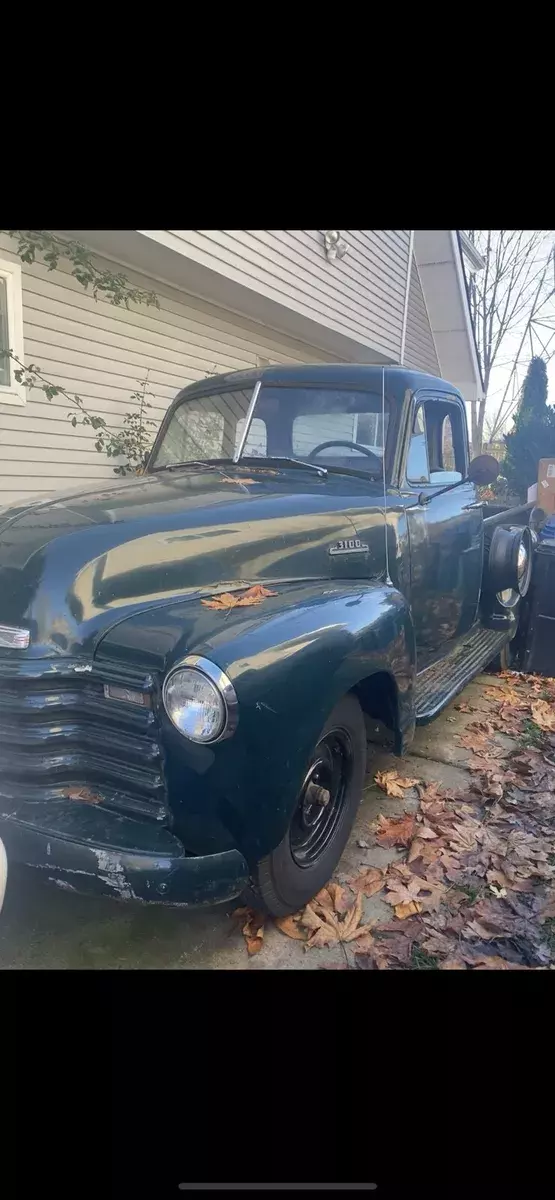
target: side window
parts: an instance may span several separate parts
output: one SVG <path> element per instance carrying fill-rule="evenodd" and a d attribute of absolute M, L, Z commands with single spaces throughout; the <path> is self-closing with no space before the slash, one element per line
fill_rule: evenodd
<path fill-rule="evenodd" d="M 465 467 L 463 423 L 461 410 L 458 405 L 438 405 L 431 423 L 433 449 L 430 482 L 442 486 L 461 481 Z"/>
<path fill-rule="evenodd" d="M 430 478 L 424 405 L 421 405 L 416 409 L 407 460 L 407 480 L 412 483 L 430 483 Z"/>

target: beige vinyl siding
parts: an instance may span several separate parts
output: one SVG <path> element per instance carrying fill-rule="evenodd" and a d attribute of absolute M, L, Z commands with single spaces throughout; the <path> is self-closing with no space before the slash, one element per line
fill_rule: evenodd
<path fill-rule="evenodd" d="M 410 283 L 405 346 L 405 365 L 428 372 L 434 375 L 441 375 L 440 368 L 417 265 L 413 257 Z"/>
<path fill-rule="evenodd" d="M 183 253 L 202 265 L 331 329 L 341 333 L 398 361 L 400 352 L 410 231 L 342 230 L 341 235 L 349 247 L 344 259 L 329 262 L 325 256 L 323 230 L 172 230 L 167 232 L 181 241 Z"/>
<path fill-rule="evenodd" d="M 133 307 L 132 312 L 92 298 L 71 275 L 69 265 L 62 263 L 53 273 L 41 264 L 22 265 L 25 362 L 39 365 L 48 380 L 80 395 L 87 410 L 103 416 L 112 427 L 119 427 L 124 414 L 133 408 L 129 397 L 149 369 L 149 390 L 153 392 L 151 417 L 158 422 L 181 387 L 210 374 L 253 367 L 261 361 L 292 363 L 331 360 L 324 352 L 170 287 L 127 271 L 128 276 L 136 285 L 157 291 L 162 308 Z M 114 478 L 112 463 L 94 448 L 94 434 L 85 427 L 72 428 L 67 415 L 76 410 L 61 396 L 49 402 L 40 390 L 31 391 L 23 408 L 0 403 L 0 505 L 70 487 L 74 480 L 87 484 Z M 19 262 L 8 237 L 0 235 L 0 257 Z"/>

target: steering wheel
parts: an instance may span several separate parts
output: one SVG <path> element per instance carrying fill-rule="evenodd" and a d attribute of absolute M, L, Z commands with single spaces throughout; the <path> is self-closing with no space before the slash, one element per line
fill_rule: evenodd
<path fill-rule="evenodd" d="M 311 452 L 308 457 L 311 461 L 317 454 L 326 449 L 333 446 L 338 446 L 353 449 L 366 456 L 373 459 L 379 464 L 381 464 L 381 460 L 378 455 L 361 444 L 348 440 L 329 440 L 318 444 Z"/>

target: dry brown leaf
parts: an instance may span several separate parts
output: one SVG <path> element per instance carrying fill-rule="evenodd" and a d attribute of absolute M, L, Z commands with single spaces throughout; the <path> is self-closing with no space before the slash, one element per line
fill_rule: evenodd
<path fill-rule="evenodd" d="M 406 902 L 396 905 L 394 909 L 395 915 L 398 919 L 403 920 L 410 916 L 422 912 L 422 905 L 417 901 L 411 900 Z"/>
<path fill-rule="evenodd" d="M 555 731 L 555 707 L 545 700 L 538 700 L 531 703 L 530 707 L 533 719 L 540 728 L 545 731 L 551 732 Z"/>
<path fill-rule="evenodd" d="M 408 846 L 412 839 L 415 833 L 415 819 L 413 815 L 409 814 L 405 814 L 400 818 L 386 818 L 382 815 L 379 816 L 378 821 L 379 826 L 376 834 L 376 840 L 380 845 L 385 847 L 397 845 Z"/>
<path fill-rule="evenodd" d="M 257 584 L 249 588 L 241 594 L 223 593 L 211 600 L 205 599 L 201 600 L 202 605 L 208 608 L 219 610 L 228 610 L 237 607 L 251 606 L 260 604 L 265 598 L 277 595 L 278 593 L 267 588 L 262 585 Z"/>
<path fill-rule="evenodd" d="M 472 713 L 478 710 L 472 705 L 464 701 L 454 705 L 455 710 L 465 713 Z"/>
<path fill-rule="evenodd" d="M 426 864 L 434 862 L 440 855 L 442 846 L 438 846 L 436 842 L 432 844 L 426 840 L 422 841 L 418 836 L 412 841 L 407 859 L 407 863 L 411 863 L 420 858 Z"/>
<path fill-rule="evenodd" d="M 96 805 L 101 802 L 102 796 L 87 787 L 70 787 L 64 790 L 65 796 L 70 799 Z"/>
<path fill-rule="evenodd" d="M 333 910 L 339 914 L 345 914 L 351 907 L 352 901 L 345 889 L 336 883 L 327 884 L 327 889 L 330 895 Z"/>
<path fill-rule="evenodd" d="M 400 776 L 396 770 L 381 772 L 377 772 L 374 778 L 377 785 L 390 796 L 404 799 L 404 791 L 415 786 L 419 781 L 416 779 L 407 778 Z"/>
<path fill-rule="evenodd" d="M 369 897 L 377 893 L 383 888 L 385 881 L 385 871 L 379 868 L 369 867 L 356 878 L 351 881 L 350 886 L 354 891 L 360 892 Z"/>
<path fill-rule="evenodd" d="M 314 931 L 320 929 L 324 922 L 323 917 L 319 916 L 310 903 L 304 909 L 301 920 L 302 924 L 307 928 Z"/>
<path fill-rule="evenodd" d="M 507 961 L 498 955 L 480 957 L 473 960 L 473 966 L 475 970 L 528 970 L 526 966 Z"/>
<path fill-rule="evenodd" d="M 355 930 L 359 923 L 362 916 L 363 906 L 363 898 L 361 893 L 359 892 L 352 907 L 346 916 L 341 928 L 341 935 L 344 940 L 349 940 L 349 935 Z"/>
<path fill-rule="evenodd" d="M 453 957 L 446 960 L 441 964 L 439 969 L 444 970 L 467 970 L 466 964 L 459 959 L 454 957 Z"/>
<path fill-rule="evenodd" d="M 341 940 L 348 942 L 358 939 L 362 939 L 372 934 L 377 921 L 372 921 L 360 926 L 359 926 L 351 932 L 348 936 L 344 936 Z"/>
<path fill-rule="evenodd" d="M 263 947 L 264 927 L 266 918 L 265 914 L 261 913 L 247 907 L 246 916 L 247 918 L 243 927 L 242 932 L 245 938 L 248 954 L 252 955 L 259 952 Z M 242 911 L 235 909 L 236 913 Z"/>
<path fill-rule="evenodd" d="M 298 913 L 291 916 L 273 919 L 275 924 L 279 930 L 290 938 L 299 940 L 306 941 L 307 935 L 300 925 L 300 919 L 302 914 Z"/>
<path fill-rule="evenodd" d="M 330 893 L 330 887 L 334 885 L 328 885 L 320 890 L 313 899 L 313 903 L 316 903 L 321 906 L 333 910 L 334 906 L 334 901 L 333 897 Z"/>
<path fill-rule="evenodd" d="M 305 950 L 312 948 L 323 948 L 329 946 L 339 940 L 335 931 L 328 925 L 322 923 L 317 929 L 312 932 L 305 944 Z"/>
<path fill-rule="evenodd" d="M 243 477 L 238 478 L 234 478 L 223 476 L 220 478 L 220 482 L 227 484 L 237 484 L 250 485 L 255 484 L 256 481 L 254 479 Z"/>

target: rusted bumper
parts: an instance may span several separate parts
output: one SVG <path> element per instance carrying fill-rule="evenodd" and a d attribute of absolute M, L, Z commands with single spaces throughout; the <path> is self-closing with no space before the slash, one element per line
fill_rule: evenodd
<path fill-rule="evenodd" d="M 238 849 L 199 857 L 184 854 L 182 844 L 168 832 L 164 854 L 119 849 L 71 840 L 28 825 L 16 819 L 4 817 L 0 822 L 0 837 L 5 845 L 8 862 L 23 864 L 65 890 L 126 900 L 192 907 L 219 903 L 237 897 L 248 883 L 249 873 L 246 862 Z"/>

